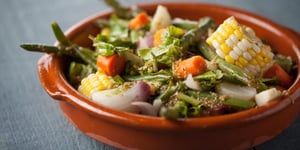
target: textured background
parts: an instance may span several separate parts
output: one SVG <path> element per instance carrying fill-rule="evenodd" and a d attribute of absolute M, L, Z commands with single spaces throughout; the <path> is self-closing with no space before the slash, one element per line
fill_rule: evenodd
<path fill-rule="evenodd" d="M 113 147 L 97 142 L 83 134 L 73 126 L 65 119 L 55 101 L 48 96 L 40 85 L 37 75 L 37 61 L 42 54 L 32 53 L 26 52 L 19 48 L 19 44 L 25 42 L 35 42 L 50 44 L 54 43 L 55 40 L 51 30 L 50 25 L 53 21 L 57 21 L 64 30 L 65 30 L 82 19 L 102 11 L 109 9 L 101 0 L 0 0 L 0 71 L 0 150 L 13 150 L 17 149 L 28 150 L 42 149 L 45 150 L 71 150 L 114 149 Z M 280 0 L 253 0 L 249 1 L 227 0 L 193 0 L 193 2 L 204 2 L 215 3 L 243 9 L 258 14 L 276 22 L 300 32 L 300 25 L 299 12 L 300 1 L 296 0 L 290 0 L 286 1 Z M 300 115 L 287 130 L 285 130 L 282 134 L 267 142 L 252 149 L 263 150 L 267 149 L 278 150 L 291 150 L 300 149 Z M 127 0 L 121 2 L 126 5 L 134 4 L 142 1 L 134 0 Z M 158 0 L 142 0 L 145 2 L 158 2 Z"/>

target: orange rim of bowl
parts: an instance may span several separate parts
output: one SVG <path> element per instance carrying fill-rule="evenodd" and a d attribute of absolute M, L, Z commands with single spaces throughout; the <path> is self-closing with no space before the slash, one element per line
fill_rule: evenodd
<path fill-rule="evenodd" d="M 266 105 L 235 113 L 217 116 L 193 118 L 189 118 L 176 121 L 172 121 L 159 117 L 154 117 L 130 113 L 120 111 L 108 108 L 94 103 L 82 95 L 74 88 L 69 84 L 64 75 L 61 64 L 61 58 L 51 55 L 41 57 L 40 62 L 47 61 L 47 66 L 59 80 L 58 85 L 64 94 L 60 95 L 60 99 L 64 100 L 80 109 L 97 117 L 108 121 L 134 127 L 170 130 L 174 129 L 209 128 L 219 127 L 240 126 L 256 120 L 262 119 L 279 112 L 293 103 L 299 98 L 299 94 L 294 94 L 300 92 L 298 88 L 300 84 L 299 69 L 294 84 L 288 89 L 288 96 L 283 96 L 281 100 L 275 100 Z M 200 3 L 172 3 L 160 3 L 159 4 L 167 6 L 179 6 L 181 7 L 193 5 L 193 7 L 208 7 L 215 10 L 225 10 L 234 13 L 237 18 L 247 17 L 247 19 L 258 22 L 261 25 L 265 25 L 272 28 L 277 31 L 284 34 L 285 37 L 289 39 L 295 50 L 297 56 L 298 68 L 299 68 L 300 52 L 300 41 L 296 40 L 297 36 L 283 27 L 269 20 L 246 11 L 234 8 L 212 4 Z M 67 37 L 70 38 L 74 37 L 81 32 L 84 28 L 92 23 L 96 20 L 102 18 L 107 18 L 113 11 L 108 11 L 97 14 L 82 21 L 68 29 L 66 33 Z M 159 3 L 148 3 L 150 4 L 145 4 L 137 5 L 141 8 L 146 10 L 155 8 L 158 4 Z M 50 87 L 44 87 L 51 97 L 52 95 L 48 92 Z M 43 77 L 43 74 L 39 75 Z"/>

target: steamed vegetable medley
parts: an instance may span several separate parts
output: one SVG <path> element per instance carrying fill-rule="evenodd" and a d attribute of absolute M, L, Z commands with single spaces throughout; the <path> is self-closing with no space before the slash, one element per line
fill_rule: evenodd
<path fill-rule="evenodd" d="M 116 13 L 104 20 L 99 20 L 95 23 L 100 27 L 101 32 L 95 36 L 88 37 L 93 41 L 94 50 L 78 46 L 72 43 L 64 36 L 56 23 L 52 25 L 55 35 L 60 43 L 60 47 L 50 46 L 25 44 L 21 47 L 28 49 L 67 55 L 73 58 L 70 64 L 68 78 L 71 84 L 92 101 L 104 106 L 123 111 L 147 115 L 164 117 L 170 119 L 211 116 L 227 114 L 265 105 L 270 101 L 283 95 L 285 89 L 292 85 L 292 74 L 295 64 L 291 58 L 278 54 L 264 41 L 257 37 L 255 33 L 250 27 L 240 24 L 234 16 L 229 17 L 220 25 L 215 24 L 213 19 L 209 17 L 200 18 L 196 21 L 187 20 L 183 18 L 173 18 L 165 6 L 158 6 L 153 16 L 144 11 L 137 8 L 128 10 L 116 5 Z"/>

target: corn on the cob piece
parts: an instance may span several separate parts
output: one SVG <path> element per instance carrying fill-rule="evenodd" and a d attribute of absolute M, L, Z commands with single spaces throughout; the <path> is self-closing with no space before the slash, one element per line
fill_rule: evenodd
<path fill-rule="evenodd" d="M 206 41 L 209 45 L 215 48 L 217 55 L 224 59 L 228 62 L 236 65 L 244 69 L 246 73 L 250 73 L 256 76 L 260 75 L 267 69 L 271 66 L 273 62 L 272 60 L 274 55 L 271 50 L 270 46 L 266 45 L 256 36 L 254 32 L 250 27 L 246 27 L 238 23 L 236 19 L 232 16 L 225 20 L 218 28 Z"/>
<path fill-rule="evenodd" d="M 93 92 L 95 91 L 99 91 L 108 89 L 112 88 L 115 82 L 112 78 L 111 76 L 107 76 L 104 72 L 100 71 L 96 71 L 98 72 L 89 75 L 81 81 L 81 85 L 78 87 L 78 91 L 82 94 L 88 97 L 90 97 Z"/>

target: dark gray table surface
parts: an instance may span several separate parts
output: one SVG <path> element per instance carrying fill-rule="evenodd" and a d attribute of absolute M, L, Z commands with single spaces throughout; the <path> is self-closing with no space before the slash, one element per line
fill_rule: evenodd
<path fill-rule="evenodd" d="M 37 62 L 41 54 L 25 52 L 19 46 L 20 43 L 29 42 L 34 42 L 50 44 L 54 43 L 55 39 L 51 30 L 50 25 L 53 21 L 57 21 L 61 26 L 65 30 L 82 19 L 102 11 L 109 9 L 101 0 L 0 0 L 0 71 L 0 150 L 13 150 L 17 149 L 28 150 L 42 149 L 45 150 L 74 150 L 79 149 L 83 150 L 98 149 L 116 149 L 112 147 L 96 141 L 88 137 L 82 133 L 73 126 L 65 119 L 56 102 L 49 97 L 41 86 L 37 76 Z M 282 25 L 300 32 L 300 26 L 299 11 L 300 1 L 296 0 L 253 0 L 249 1 L 229 0 L 195 0 L 192 2 L 209 2 L 244 9 L 268 18 Z M 276 150 L 291 150 L 300 149 L 300 115 L 289 128 L 273 139 L 252 149 L 263 150 L 269 149 Z M 138 2 L 151 2 L 151 0 L 127 0 L 121 2 L 127 5 L 134 4 Z"/>

